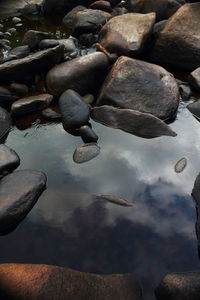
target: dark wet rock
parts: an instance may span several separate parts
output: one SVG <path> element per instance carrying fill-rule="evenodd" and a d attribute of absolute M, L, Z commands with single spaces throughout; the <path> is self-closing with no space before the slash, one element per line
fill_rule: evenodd
<path fill-rule="evenodd" d="M 0 177 L 4 176 L 9 173 L 13 171 L 18 167 L 20 163 L 20 159 L 16 152 L 5 145 L 1 144 L 0 147 Z"/>
<path fill-rule="evenodd" d="M 103 26 L 99 35 L 99 41 L 101 45 L 105 48 L 111 53 L 116 53 L 119 55 L 123 55 L 132 56 L 136 55 L 140 53 L 144 50 L 146 43 L 151 34 L 155 20 L 155 13 L 145 14 L 136 14 L 130 13 L 119 16 L 114 17 Z"/>
<path fill-rule="evenodd" d="M 21 22 L 21 18 L 17 17 L 13 17 L 12 20 L 13 23 L 16 24 Z"/>
<path fill-rule="evenodd" d="M 185 101 L 189 100 L 192 94 L 191 88 L 190 88 L 189 84 L 185 83 L 181 83 L 179 86 L 179 89 L 182 100 Z"/>
<path fill-rule="evenodd" d="M 180 8 L 181 4 L 176 0 L 136 0 L 138 1 L 132 0 L 127 0 L 126 2 L 126 6 L 129 12 L 141 13 L 144 14 L 152 12 L 155 12 L 157 21 L 167 19 L 172 15 Z"/>
<path fill-rule="evenodd" d="M 0 49 L 9 50 L 10 49 L 10 45 L 11 45 L 10 41 L 5 39 L 1 39 L 0 42 Z"/>
<path fill-rule="evenodd" d="M 64 91 L 68 89 L 72 89 L 79 93 L 79 94 L 84 95 L 87 93 L 91 93 L 96 90 L 100 87 L 105 76 L 109 65 L 108 57 L 104 54 L 99 52 L 79 57 L 69 61 L 57 65 L 50 70 L 47 75 L 46 80 L 47 87 L 51 94 L 57 96 L 61 95 Z"/>
<path fill-rule="evenodd" d="M 70 54 L 76 51 L 77 51 L 76 45 L 75 44 L 74 39 L 70 38 L 68 39 L 62 39 L 58 40 L 59 44 L 64 46 L 64 49 L 65 53 Z"/>
<path fill-rule="evenodd" d="M 171 128 L 162 121 L 156 117 L 150 114 L 144 113 L 130 109 L 120 109 L 110 106 L 106 106 L 96 107 L 91 110 L 91 117 L 96 121 L 104 125 L 125 131 L 140 137 L 147 138 L 151 138 L 158 137 L 163 135 L 170 136 L 176 136 L 176 133 L 170 129 Z"/>
<path fill-rule="evenodd" d="M 92 105 L 94 102 L 95 101 L 95 97 L 91 94 L 87 94 L 83 96 L 83 99 L 87 104 Z"/>
<path fill-rule="evenodd" d="M 81 34 L 79 37 L 79 43 L 84 46 L 89 47 L 90 47 L 98 41 L 98 36 L 92 33 L 83 33 L 85 34 Z"/>
<path fill-rule="evenodd" d="M 100 147 L 95 143 L 90 143 L 76 148 L 74 153 L 73 158 L 74 162 L 79 163 L 83 163 L 93 159 L 94 158 L 99 155 L 100 151 Z"/>
<path fill-rule="evenodd" d="M 39 44 L 38 48 L 41 50 L 51 48 L 59 45 L 60 44 L 59 41 L 52 39 L 46 39 L 42 40 Z"/>
<path fill-rule="evenodd" d="M 58 113 L 52 109 L 51 108 L 47 108 L 43 110 L 42 113 L 42 114 L 46 119 L 54 121 L 61 121 L 61 115 L 62 114 Z"/>
<path fill-rule="evenodd" d="M 196 224 L 196 232 L 198 243 L 198 251 L 200 256 L 200 174 L 198 174 L 194 183 L 194 186 L 191 195 L 195 201 L 196 207 L 196 213 L 197 217 Z"/>
<path fill-rule="evenodd" d="M 16 56 L 16 59 L 23 58 L 29 55 L 30 54 L 30 50 L 29 46 L 25 45 L 23 46 L 21 46 L 13 48 L 10 52 L 10 55 L 15 56 Z"/>
<path fill-rule="evenodd" d="M 19 98 L 6 88 L 2 86 L 0 86 L 0 106 L 4 108 L 9 109 L 12 103 L 18 99 Z"/>
<path fill-rule="evenodd" d="M 84 125 L 89 121 L 89 117 L 90 113 L 88 105 L 84 102 L 82 98 L 79 94 L 72 90 L 68 89 L 61 95 L 59 101 L 59 105 L 62 117 L 62 121 L 64 129 L 74 129 L 79 128 Z"/>
<path fill-rule="evenodd" d="M 194 102 L 189 104 L 187 107 L 187 108 L 192 114 L 198 118 L 200 118 L 200 99 L 198 99 L 198 100 Z"/>
<path fill-rule="evenodd" d="M 72 31 L 73 35 L 78 36 L 83 33 L 87 33 L 96 32 L 100 29 L 102 25 L 106 23 L 111 17 L 112 16 L 108 13 L 100 10 L 89 9 L 85 9 L 85 10 L 78 11 L 75 15 L 74 19 L 72 23 Z"/>
<path fill-rule="evenodd" d="M 18 96 L 21 97 L 25 96 L 28 93 L 29 89 L 27 85 L 20 83 L 14 82 L 10 84 L 9 89 L 13 94 Z"/>
<path fill-rule="evenodd" d="M 110 13 L 112 10 L 111 5 L 109 1 L 99 0 L 94 2 L 90 5 L 91 10 L 92 9 L 102 10 Z"/>
<path fill-rule="evenodd" d="M 155 292 L 157 300 L 199 300 L 200 290 L 200 272 L 187 272 L 183 273 L 174 273 L 166 275 L 162 280 L 157 288 Z"/>
<path fill-rule="evenodd" d="M 6 136 L 9 131 L 11 127 L 11 119 L 9 113 L 7 111 L 0 107 L 0 141 Z"/>
<path fill-rule="evenodd" d="M 98 195 L 95 197 L 99 200 L 104 200 L 118 205 L 126 207 L 133 207 L 134 205 L 134 203 L 132 203 L 124 199 L 115 197 L 111 195 Z"/>
<path fill-rule="evenodd" d="M 175 116 L 179 102 L 179 90 L 175 79 L 172 74 L 166 71 L 166 70 L 159 66 L 127 57 L 120 57 L 114 65 L 108 75 L 102 88 L 96 104 L 98 105 L 113 105 L 120 108 L 126 108 L 141 111 L 139 112 L 149 113 L 159 118 L 164 120 L 172 118 Z"/>
<path fill-rule="evenodd" d="M 38 95 L 31 96 L 23 98 L 22 98 L 13 103 L 11 108 L 11 112 L 13 116 L 22 116 L 40 110 L 44 110 L 42 109 L 49 107 L 53 99 L 53 96 L 49 94 L 40 94 Z"/>
<path fill-rule="evenodd" d="M 156 37 L 158 37 L 159 34 L 163 29 L 167 21 L 168 20 L 164 20 L 160 21 L 155 24 L 154 23 L 153 31 L 153 35 Z"/>
<path fill-rule="evenodd" d="M 76 15 L 78 12 L 86 9 L 86 7 L 81 5 L 79 5 L 75 7 L 69 12 L 65 15 L 62 21 L 62 25 L 66 27 L 67 28 L 72 28 L 73 26 L 74 21 L 76 17 Z"/>
<path fill-rule="evenodd" d="M 36 73 L 40 73 L 44 72 L 48 70 L 63 59 L 64 55 L 64 47 L 61 45 L 57 46 L 57 47 L 39 51 L 24 58 L 20 59 L 13 60 L 0 65 L 0 81 L 5 82 L 10 82 L 14 81 L 25 82 L 26 80 L 26 76 L 34 75 Z"/>
<path fill-rule="evenodd" d="M 28 45 L 31 50 L 34 50 L 39 47 L 38 46 L 41 41 L 45 39 L 49 39 L 50 38 L 50 34 L 46 32 L 42 32 L 33 30 L 30 30 L 26 32 L 22 41 L 22 45 Z"/>
<path fill-rule="evenodd" d="M 189 78 L 188 78 L 190 83 L 196 90 L 200 91 L 200 67 L 194 70 L 194 71 L 190 73 Z"/>
<path fill-rule="evenodd" d="M 84 143 L 94 143 L 92 142 L 96 143 L 98 141 L 98 137 L 95 132 L 94 132 L 90 126 L 86 125 L 85 125 L 81 127 L 80 126 L 79 131 L 80 135 Z"/>
<path fill-rule="evenodd" d="M 186 168 L 187 164 L 187 159 L 185 158 L 181 158 L 176 164 L 174 168 L 176 173 L 180 173 Z"/>
<path fill-rule="evenodd" d="M 130 274 L 122 274 L 102 275 L 85 273 L 62 267 L 46 265 L 28 264 L 0 264 L 0 296 L 6 295 L 10 299 L 27 299 L 32 300 L 37 299 L 48 300 L 52 299 L 57 300 L 64 300 L 68 299 L 81 300 L 115 300 L 119 299 L 128 300 L 143 300 L 141 289 L 138 281 L 134 275 Z"/>
<path fill-rule="evenodd" d="M 160 33 L 155 43 L 152 56 L 152 59 L 156 62 L 160 64 L 165 64 L 187 70 L 192 71 L 200 66 L 200 24 L 199 20 L 200 16 L 200 3 L 192 3 L 183 5 L 166 23 L 163 30 Z"/>
<path fill-rule="evenodd" d="M 46 189 L 46 177 L 44 173 L 36 171 L 26 170 L 24 171 L 16 171 L 10 174 L 3 178 L 0 182 L 0 234 L 5 234 L 11 231 L 16 228 L 20 221 L 25 217 L 35 204 L 43 191 Z"/>

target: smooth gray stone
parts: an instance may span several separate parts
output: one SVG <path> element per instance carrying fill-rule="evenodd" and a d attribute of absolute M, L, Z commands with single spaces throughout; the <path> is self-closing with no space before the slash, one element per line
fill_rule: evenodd
<path fill-rule="evenodd" d="M 16 228 L 16 227 L 24 218 L 29 212 L 35 204 L 42 193 L 46 188 L 46 183 L 47 179 L 45 174 L 41 172 L 37 171 L 27 170 L 22 171 L 16 171 L 10 174 L 3 178 L 0 182 L 0 235 L 6 234 L 10 232 Z"/>
<path fill-rule="evenodd" d="M 23 46 L 21 46 L 14 48 L 10 51 L 10 55 L 15 55 L 16 57 L 16 58 L 20 59 L 18 58 L 23 58 L 29 55 L 30 54 L 30 50 L 29 46 L 25 45 Z"/>
<path fill-rule="evenodd" d="M 180 173 L 186 168 L 187 164 L 187 159 L 185 158 L 181 158 L 176 164 L 174 168 L 176 173 Z"/>
<path fill-rule="evenodd" d="M 153 138 L 161 136 L 171 136 L 175 137 L 177 134 L 169 128 L 170 127 L 161 120 L 154 116 L 153 115 L 129 109 L 120 109 L 110 106 L 103 105 L 105 106 L 91 108 L 91 117 L 96 121 L 104 125 L 118 129 L 120 129 L 124 131 L 140 137 L 147 138 Z"/>
<path fill-rule="evenodd" d="M 38 48 L 41 50 L 51 48 L 59 45 L 60 44 L 59 41 L 58 41 L 54 39 L 43 39 L 39 44 Z"/>
<path fill-rule="evenodd" d="M 28 45 L 31 50 L 38 48 L 40 42 L 45 39 L 49 39 L 50 38 L 50 34 L 46 32 L 37 31 L 33 30 L 30 30 L 26 32 L 22 41 L 22 45 Z"/>
<path fill-rule="evenodd" d="M 85 125 L 81 127 L 80 126 L 79 131 L 80 135 L 84 143 L 89 143 L 94 142 L 95 144 L 98 140 L 98 137 L 91 127 L 87 125 Z"/>
<path fill-rule="evenodd" d="M 7 135 L 11 127 L 11 121 L 10 114 L 5 110 L 1 107 L 0 108 L 0 141 Z"/>
<path fill-rule="evenodd" d="M 76 148 L 74 153 L 73 158 L 74 162 L 79 163 L 83 163 L 89 161 L 99 155 L 100 151 L 100 147 L 95 143 L 90 143 Z"/>
<path fill-rule="evenodd" d="M 0 177 L 4 176 L 9 173 L 13 171 L 18 167 L 20 163 L 20 159 L 16 152 L 8 147 L 8 146 L 1 144 L 0 145 Z"/>

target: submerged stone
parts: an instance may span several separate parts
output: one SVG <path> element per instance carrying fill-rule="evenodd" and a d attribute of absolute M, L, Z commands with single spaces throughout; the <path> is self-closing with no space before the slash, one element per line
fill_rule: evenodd
<path fill-rule="evenodd" d="M 80 128 L 79 127 L 79 132 L 81 137 L 83 141 L 83 142 L 88 143 L 92 143 L 92 142 L 96 143 L 98 141 L 98 137 L 91 127 L 87 125 L 85 125 Z"/>
<path fill-rule="evenodd" d="M 74 153 L 73 158 L 74 162 L 79 163 L 83 163 L 88 161 L 94 158 L 98 155 L 99 155 L 100 151 L 100 147 L 95 143 L 89 143 L 76 148 Z"/>

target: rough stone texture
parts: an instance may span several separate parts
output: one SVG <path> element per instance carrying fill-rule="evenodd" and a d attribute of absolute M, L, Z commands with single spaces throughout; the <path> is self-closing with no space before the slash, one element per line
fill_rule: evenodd
<path fill-rule="evenodd" d="M 189 78 L 188 78 L 190 83 L 196 90 L 200 91 L 200 67 L 194 70 L 194 71 L 190 73 Z"/>
<path fill-rule="evenodd" d="M 100 147 L 95 143 L 90 143 L 76 148 L 74 153 L 73 158 L 74 162 L 79 163 L 83 163 L 89 161 L 99 155 L 100 151 Z"/>
<path fill-rule="evenodd" d="M 20 159 L 16 152 L 8 147 L 8 146 L 1 144 L 0 147 L 0 177 L 5 175 L 13 171 L 18 167 L 20 163 Z"/>
<path fill-rule="evenodd" d="M 70 61 L 65 62 L 55 66 L 48 73 L 46 79 L 46 84 L 48 89 L 52 95 L 59 96 L 67 89 L 73 89 L 81 95 L 87 94 L 97 90 L 101 85 L 106 73 L 109 66 L 109 62 L 107 56 L 102 53 L 99 52 L 79 57 Z"/>
<path fill-rule="evenodd" d="M 96 121 L 107 126 L 122 130 L 140 137 L 147 138 L 151 138 L 158 137 L 163 135 L 170 136 L 176 136 L 176 133 L 171 130 L 169 126 L 159 119 L 150 114 L 144 113 L 139 112 L 131 109 L 120 109 L 110 106 L 106 106 L 97 107 L 93 108 L 91 112 L 91 117 Z"/>
<path fill-rule="evenodd" d="M 58 46 L 60 44 L 58 40 L 52 39 L 44 39 L 39 43 L 38 48 L 41 50 L 46 49 Z"/>
<path fill-rule="evenodd" d="M 9 113 L 7 111 L 0 107 L 0 141 L 7 135 L 11 127 L 11 119 Z"/>
<path fill-rule="evenodd" d="M 64 300 L 68 299 L 81 300 L 104 300 L 102 299 L 111 300 L 121 299 L 126 300 L 143 300 L 140 286 L 134 275 L 130 274 L 100 275 L 96 274 L 92 274 L 75 271 L 71 269 L 61 267 L 44 265 L 8 264 L 0 264 L 0 296 L 5 297 L 23 300 L 34 300 L 38 299 L 45 300 Z"/>
<path fill-rule="evenodd" d="M 5 82 L 11 82 L 16 80 L 22 82 L 26 80 L 26 76 L 34 75 L 36 73 L 41 73 L 48 70 L 58 63 L 63 59 L 64 55 L 64 47 L 61 45 L 57 46 L 57 47 L 45 50 L 39 51 L 24 58 L 11 61 L 5 63 L 1 65 L 0 66 L 0 81 Z"/>
<path fill-rule="evenodd" d="M 145 14 L 151 12 L 155 12 L 156 14 L 157 21 L 167 19 L 176 12 L 176 10 L 180 8 L 181 4 L 176 0 L 127 0 L 126 5 L 128 11 L 132 12 L 141 13 Z"/>
<path fill-rule="evenodd" d="M 3 178 L 0 182 L 0 234 L 6 234 L 15 229 L 19 223 L 28 213 L 32 208 L 37 201 L 41 194 L 46 188 L 46 178 L 45 174 L 41 172 L 28 170 L 22 171 L 16 171 L 10 174 Z"/>
<path fill-rule="evenodd" d="M 187 164 L 187 159 L 185 158 L 181 158 L 175 165 L 174 169 L 176 173 L 180 173 L 186 168 Z"/>
<path fill-rule="evenodd" d="M 198 99 L 198 100 L 194 102 L 189 104 L 187 107 L 187 108 L 192 114 L 198 118 L 200 118 L 200 99 Z"/>
<path fill-rule="evenodd" d="M 45 39 L 49 39 L 50 38 L 50 34 L 46 32 L 42 32 L 33 30 L 28 30 L 25 34 L 23 39 L 22 41 L 22 45 L 28 45 L 31 50 L 32 50 L 36 49 L 41 41 Z"/>
<path fill-rule="evenodd" d="M 160 64 L 166 64 L 175 67 L 181 68 L 190 71 L 192 71 L 200 66 L 200 21 L 199 23 L 200 15 L 200 3 L 192 3 L 183 5 L 166 23 L 163 30 L 160 33 L 155 43 L 152 55 L 152 59 L 156 62 Z"/>
<path fill-rule="evenodd" d="M 101 45 L 105 48 L 111 53 L 116 53 L 119 55 L 123 55 L 132 56 L 136 55 L 140 53 L 144 50 L 146 43 L 151 34 L 155 20 L 155 13 L 143 14 L 138 14 L 131 13 L 117 16 L 108 21 L 101 30 L 99 37 L 99 41 Z"/>
<path fill-rule="evenodd" d="M 22 98 L 13 103 L 11 107 L 11 112 L 13 116 L 22 116 L 40 110 L 44 110 L 42 109 L 49 107 L 53 99 L 53 96 L 49 94 L 40 94 L 38 95 L 31 96 L 23 98 Z"/>
<path fill-rule="evenodd" d="M 125 108 L 137 110 L 141 112 L 152 114 L 159 118 L 164 120 L 172 118 L 176 113 L 179 102 L 179 90 L 175 79 L 172 74 L 171 74 L 161 67 L 153 64 L 126 57 L 120 57 L 116 62 L 109 73 L 104 83 L 97 101 L 96 105 L 113 105 L 120 108 Z"/>
<path fill-rule="evenodd" d="M 157 288 L 155 292 L 157 300 L 199 300 L 200 290 L 200 272 L 189 272 L 185 273 L 179 273 L 169 274 L 165 276 Z"/>
<path fill-rule="evenodd" d="M 22 97 L 26 95 L 28 93 L 29 89 L 27 85 L 18 83 L 16 82 L 14 82 L 10 84 L 9 89 L 11 92 L 20 97 Z"/>
<path fill-rule="evenodd" d="M 64 92 L 61 96 L 59 100 L 59 104 L 60 110 L 62 116 L 62 120 L 64 129 L 68 130 L 71 129 L 76 129 L 84 125 L 89 121 L 90 111 L 88 105 L 85 103 L 80 95 L 74 91 L 69 89 Z"/>

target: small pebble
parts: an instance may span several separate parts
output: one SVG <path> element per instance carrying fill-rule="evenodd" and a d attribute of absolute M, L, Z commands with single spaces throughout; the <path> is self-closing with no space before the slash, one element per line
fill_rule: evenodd
<path fill-rule="evenodd" d="M 186 168 L 187 164 L 187 159 L 185 158 L 181 158 L 176 164 L 174 168 L 176 173 L 180 173 Z"/>
<path fill-rule="evenodd" d="M 13 17 L 12 20 L 13 23 L 16 24 L 21 22 L 21 19 L 17 17 Z"/>

